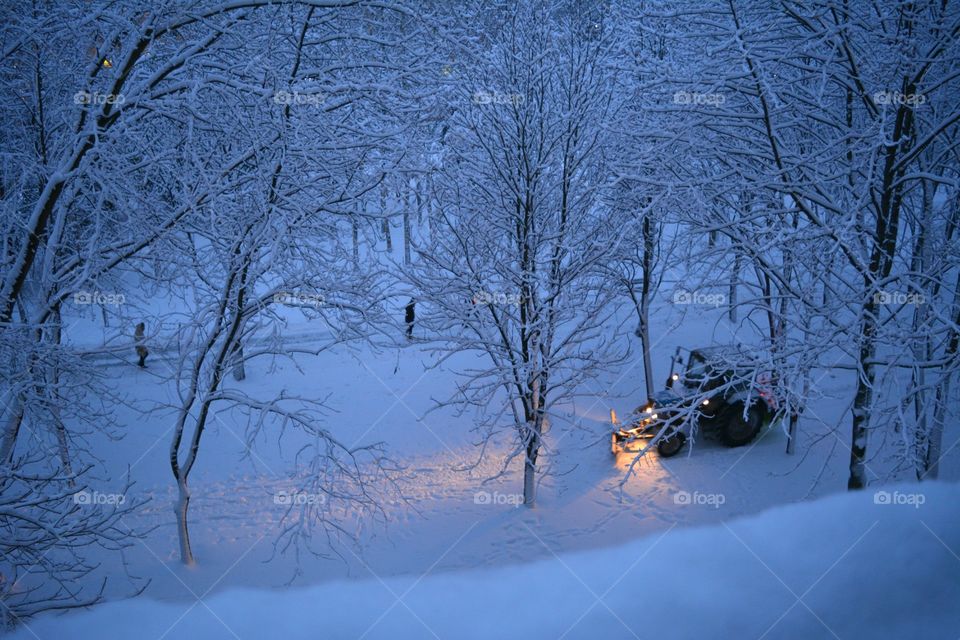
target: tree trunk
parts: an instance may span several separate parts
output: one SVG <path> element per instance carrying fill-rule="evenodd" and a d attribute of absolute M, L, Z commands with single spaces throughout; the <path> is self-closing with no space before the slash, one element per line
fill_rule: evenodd
<path fill-rule="evenodd" d="M 919 478 L 924 471 L 925 450 L 929 427 L 928 422 L 930 399 L 930 393 L 927 389 L 927 372 L 925 367 L 914 366 L 911 383 L 915 390 L 913 399 L 914 419 L 914 441 L 918 448 L 914 462 Z M 933 228 L 933 199 L 934 187 L 925 180 L 921 182 L 923 189 L 923 210 L 915 232 L 916 236 L 911 264 L 911 269 L 916 273 L 937 278 L 936 274 L 928 273 L 932 262 L 927 240 L 929 231 Z M 927 304 L 914 305 L 912 327 L 915 338 L 911 346 L 915 363 L 932 361 L 934 348 L 932 335 L 922 329 L 929 320 L 930 312 Z M 896 431 L 900 431 L 900 421 L 895 422 Z"/>
<path fill-rule="evenodd" d="M 923 472 L 918 479 L 937 479 L 939 471 L 939 462 L 942 456 L 942 439 L 947 407 L 950 398 L 952 373 L 949 362 L 953 361 L 960 348 L 960 332 L 951 329 L 947 347 L 944 354 L 947 364 L 943 368 L 943 376 L 937 388 L 935 397 L 932 423 L 926 436 L 926 447 L 924 453 Z M 955 296 L 955 308 L 959 310 L 954 314 L 954 326 L 960 325 L 960 287 Z M 956 281 L 960 286 L 960 274 Z"/>
<path fill-rule="evenodd" d="M 643 242 L 642 275 L 643 279 L 641 287 L 640 310 L 640 334 L 646 389 L 648 399 L 654 395 L 654 386 L 651 355 L 651 345 L 649 331 L 649 306 L 654 267 L 653 253 L 655 248 L 654 230 L 649 211 L 645 211 L 642 229 L 643 233 Z M 645 204 L 649 206 L 649 199 Z"/>
<path fill-rule="evenodd" d="M 535 505 L 536 495 L 536 464 L 539 452 L 542 432 L 543 413 L 542 415 L 543 400 L 540 395 L 542 381 L 539 372 L 535 371 L 530 384 L 530 405 L 531 409 L 526 424 L 527 429 L 524 471 L 524 505 L 531 508 Z M 538 347 L 534 346 L 531 352 L 536 353 Z"/>
<path fill-rule="evenodd" d="M 540 436 L 536 418 L 528 423 L 529 435 L 529 441 L 526 447 L 526 452 L 524 468 L 523 489 L 524 505 L 531 508 L 535 506 L 536 496 L 536 463 L 539 451 Z"/>
<path fill-rule="evenodd" d="M 876 304 L 870 301 L 865 307 L 858 361 L 858 373 L 857 386 L 852 415 L 851 450 L 848 485 L 849 490 L 866 488 L 867 483 L 865 462 L 875 374 L 872 361 L 874 354 L 874 340 Z"/>
<path fill-rule="evenodd" d="M 525 506 L 532 508 L 535 506 L 536 494 L 536 468 L 535 464 L 536 452 L 527 451 L 528 458 L 525 462 L 524 471 L 524 478 L 523 493 Z M 533 457 L 532 461 L 530 456 Z"/>
<path fill-rule="evenodd" d="M 786 449 L 786 454 L 791 455 L 795 454 L 796 445 L 797 431 L 799 415 L 796 411 L 791 410 L 790 415 L 788 429 L 788 439 Z"/>
<path fill-rule="evenodd" d="M 352 245 L 352 255 L 353 263 L 355 268 L 359 268 L 359 231 L 356 216 L 352 216 L 351 219 Z"/>
<path fill-rule="evenodd" d="M 245 364 L 243 347 L 240 342 L 236 342 L 233 348 L 233 354 L 232 375 L 236 381 L 241 381 L 245 380 Z"/>
<path fill-rule="evenodd" d="M 797 436 L 798 436 L 799 418 L 803 410 L 802 406 L 796 406 L 790 405 L 790 420 L 788 428 L 788 440 L 786 449 L 786 453 L 791 455 L 795 453 Z M 802 398 L 805 399 L 809 397 L 811 383 L 808 370 L 804 367 L 803 374 L 803 393 Z"/>
<path fill-rule="evenodd" d="M 937 389 L 932 423 L 926 437 L 926 447 L 924 452 L 923 473 L 918 476 L 918 480 L 937 480 L 939 472 L 939 463 L 942 456 L 942 440 L 947 400 L 951 390 L 951 377 L 949 373 Z"/>
<path fill-rule="evenodd" d="M 18 395 L 16 399 L 4 430 L 2 445 L 0 445 L 0 464 L 8 463 L 12 458 L 16 442 L 22 422 L 24 414 L 24 406 L 22 396 Z"/>
<path fill-rule="evenodd" d="M 648 311 L 646 301 L 644 301 L 640 326 L 640 330 L 641 348 L 643 352 L 643 362 L 645 374 L 645 378 L 646 390 L 648 399 L 653 397 L 655 391 L 652 371 L 651 346 L 649 332 Z"/>
<path fill-rule="evenodd" d="M 57 442 L 59 455 L 63 472 L 68 478 L 68 484 L 71 488 L 75 485 L 66 428 L 63 422 L 60 407 L 60 400 L 58 396 L 59 378 L 59 369 L 55 358 L 48 371 L 48 394 L 50 405 L 50 412 Z M 58 349 L 62 340 L 61 323 L 61 315 L 60 304 L 55 304 L 52 313 L 52 332 L 53 342 Z"/>
<path fill-rule="evenodd" d="M 428 227 L 431 245 L 435 242 L 436 237 L 435 235 L 438 225 L 436 218 L 435 204 L 433 196 L 434 192 L 434 182 L 432 176 L 428 176 L 425 189 L 426 226 Z"/>
<path fill-rule="evenodd" d="M 178 478 L 178 500 L 175 506 L 175 511 L 180 549 L 180 555 L 182 563 L 188 566 L 192 566 L 196 564 L 192 551 L 189 535 L 187 517 L 190 498 L 190 492 L 185 478 Z"/>
<path fill-rule="evenodd" d="M 729 288 L 728 311 L 728 316 L 731 323 L 737 322 L 737 310 L 738 288 L 742 264 L 742 256 L 739 250 L 734 249 L 734 259 L 732 269 L 731 279 Z"/>
<path fill-rule="evenodd" d="M 411 232 L 410 209 L 412 204 L 409 196 L 404 196 L 403 201 L 403 231 L 404 253 L 404 265 L 410 264 L 411 246 Z M 410 189 L 410 182 L 405 185 Z"/>
<path fill-rule="evenodd" d="M 388 203 L 386 182 L 381 183 L 380 196 L 380 203 L 381 215 L 383 216 L 382 223 L 382 233 L 385 239 L 386 245 L 386 250 L 388 254 L 392 254 L 393 247 L 390 222 L 387 209 Z"/>
<path fill-rule="evenodd" d="M 419 179 L 414 180 L 414 191 L 417 215 L 417 222 L 418 228 L 422 228 L 423 224 L 423 195 L 421 191 L 422 187 Z"/>
<path fill-rule="evenodd" d="M 743 254 L 735 244 L 732 248 L 734 260 L 732 266 L 732 271 L 730 280 L 728 302 L 728 316 L 731 323 L 737 322 L 738 316 L 737 309 L 738 295 L 738 291 L 743 265 Z M 740 206 L 739 217 L 748 219 L 749 221 L 753 211 L 753 195 L 747 191 L 740 194 Z"/>

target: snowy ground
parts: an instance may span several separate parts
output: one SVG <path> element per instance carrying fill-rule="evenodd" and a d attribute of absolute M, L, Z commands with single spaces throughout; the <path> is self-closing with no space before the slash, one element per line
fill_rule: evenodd
<path fill-rule="evenodd" d="M 405 467 L 404 500 L 385 503 L 386 526 L 360 522 L 360 545 L 340 544 L 330 558 L 274 553 L 285 506 L 276 504 L 275 495 L 295 488 L 289 479 L 301 441 L 290 433 L 278 444 L 275 434 L 264 433 L 251 451 L 246 448 L 241 416 L 220 413 L 204 436 L 198 465 L 192 476 L 191 535 L 199 565 L 188 570 L 179 564 L 172 506 L 175 493 L 168 465 L 172 413 L 162 405 L 173 400 L 173 388 L 161 381 L 173 361 L 156 352 L 146 372 L 112 356 L 101 359 L 113 386 L 130 395 L 134 407 L 119 416 L 126 432 L 120 441 L 93 442 L 92 450 L 105 452 L 102 486 L 91 487 L 105 494 L 119 491 L 127 471 L 135 484 L 126 497 L 151 499 L 140 515 L 123 523 L 133 529 L 154 528 L 145 539 L 124 553 L 124 567 L 112 560 L 105 564 L 111 600 L 122 597 L 147 577 L 146 596 L 161 601 L 188 603 L 237 587 L 265 588 L 371 578 L 389 579 L 533 562 L 568 553 L 612 547 L 686 526 L 718 523 L 780 505 L 845 491 L 847 457 L 845 404 L 853 382 L 839 369 L 821 372 L 823 382 L 836 396 L 809 410 L 797 456 L 784 455 L 785 435 L 774 425 L 749 447 L 731 450 L 705 438 L 676 459 L 660 461 L 654 453 L 643 460 L 636 476 L 622 482 L 632 456 L 609 452 L 609 408 L 624 414 L 641 402 L 642 369 L 638 355 L 616 376 L 597 382 L 593 393 L 556 418 L 547 439 L 549 471 L 543 478 L 536 509 L 516 508 L 521 482 L 516 467 L 494 482 L 504 444 L 496 445 L 476 469 L 464 471 L 479 455 L 468 417 L 429 409 L 452 390 L 453 370 L 465 362 L 462 358 L 437 369 L 424 369 L 430 355 L 415 343 L 372 353 L 343 347 L 293 363 L 280 361 L 249 368 L 245 388 L 265 397 L 280 391 L 330 399 L 329 429 L 350 444 L 384 441 L 391 456 Z M 674 346 L 728 341 L 723 322 L 704 326 L 711 314 L 689 314 L 681 324 L 680 311 L 664 306 L 656 316 L 662 323 L 655 334 L 665 336 L 655 351 L 656 374 L 664 379 Z M 960 452 L 956 447 L 946 456 L 941 477 L 950 482 L 960 480 Z M 320 334 L 308 325 L 291 325 L 289 340 L 309 344 Z M 870 468 L 881 476 L 891 465 L 878 441 Z M 956 427 L 945 436 L 948 446 L 960 438 Z M 840 421 L 843 426 L 835 435 L 828 427 Z"/>
<path fill-rule="evenodd" d="M 960 512 L 956 510 L 960 489 L 956 484 L 926 483 L 919 494 L 917 485 L 889 486 L 878 502 L 872 492 L 838 495 L 808 503 L 776 508 L 759 515 L 688 530 L 671 524 L 661 533 L 608 549 L 557 555 L 566 542 L 552 538 L 550 523 L 524 518 L 512 520 L 514 536 L 544 550 L 544 559 L 528 564 L 479 570 L 438 573 L 428 566 L 409 576 L 380 576 L 279 591 L 234 588 L 210 595 L 203 590 L 177 603 L 144 598 L 106 604 L 88 612 L 39 618 L 12 636 L 17 640 L 56 638 L 94 639 L 175 637 L 212 639 L 259 638 L 605 638 L 955 638 L 960 625 Z M 452 545 L 435 547 L 434 554 L 444 557 L 477 545 L 463 537 Z M 499 517 L 490 517 L 468 528 L 500 527 Z"/>

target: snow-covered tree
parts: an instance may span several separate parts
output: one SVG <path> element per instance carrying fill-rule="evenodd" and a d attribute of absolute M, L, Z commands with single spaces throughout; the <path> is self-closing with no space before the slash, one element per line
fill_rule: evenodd
<path fill-rule="evenodd" d="M 523 3 L 483 15 L 495 27 L 478 34 L 455 95 L 459 101 L 444 140 L 442 166 L 435 178 L 439 208 L 429 247 L 419 251 L 410 277 L 423 307 L 424 322 L 444 353 L 467 351 L 483 353 L 488 365 L 467 371 L 456 401 L 484 408 L 483 433 L 491 436 L 506 425 L 513 431 L 514 445 L 502 468 L 519 459 L 523 466 L 524 503 L 533 506 L 546 425 L 555 405 L 577 393 L 582 382 L 616 360 L 608 324 L 615 312 L 617 298 L 606 284 L 602 268 L 619 237 L 606 223 L 600 188 L 605 184 L 606 157 L 600 128 L 612 104 L 611 90 L 600 74 L 605 41 L 584 27 L 587 17 L 570 7 Z"/>

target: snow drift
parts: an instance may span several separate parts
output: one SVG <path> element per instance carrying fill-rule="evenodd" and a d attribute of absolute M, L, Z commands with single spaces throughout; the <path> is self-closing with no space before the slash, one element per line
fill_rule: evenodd
<path fill-rule="evenodd" d="M 159 602 L 143 598 L 103 604 L 89 611 L 42 615 L 11 636 L 23 640 L 142 638 L 353 638 L 680 638 L 703 637 L 752 638 L 852 638 L 955 637 L 960 624 L 960 485 L 931 483 L 880 488 L 777 508 L 756 516 L 698 529 L 674 529 L 620 547 L 560 556 L 531 564 L 468 572 L 327 583 L 308 589 L 226 591 L 190 604 Z M 458 553 L 455 547 L 436 550 L 437 556 Z"/>

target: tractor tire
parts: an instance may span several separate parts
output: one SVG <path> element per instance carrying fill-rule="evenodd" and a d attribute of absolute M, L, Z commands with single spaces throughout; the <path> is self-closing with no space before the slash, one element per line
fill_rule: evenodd
<path fill-rule="evenodd" d="M 737 403 L 730 408 L 727 421 L 720 434 L 722 442 L 729 447 L 737 447 L 746 445 L 753 441 L 761 430 L 764 423 L 764 410 L 757 404 L 752 405 L 747 411 L 746 420 L 744 417 L 743 404 Z"/>
<path fill-rule="evenodd" d="M 663 436 L 657 443 L 657 450 L 660 457 L 668 458 L 673 456 L 680 452 L 686 441 L 686 437 L 684 433 L 677 431 L 672 434 Z"/>

